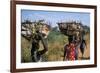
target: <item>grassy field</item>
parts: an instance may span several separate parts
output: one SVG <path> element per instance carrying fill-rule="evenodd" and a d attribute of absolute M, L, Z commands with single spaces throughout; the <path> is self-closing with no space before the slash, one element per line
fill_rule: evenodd
<path fill-rule="evenodd" d="M 43 61 L 62 61 L 63 60 L 64 48 L 63 48 L 66 43 L 67 45 L 68 41 L 68 37 L 64 35 L 60 32 L 55 29 L 56 30 L 51 30 L 51 31 L 47 39 L 48 39 L 48 52 L 41 57 L 43 57 Z M 21 62 L 32 62 L 31 57 L 31 42 L 27 41 L 24 37 L 21 37 Z M 89 39 L 90 39 L 89 33 L 88 32 L 85 36 L 87 45 L 87 47 L 84 54 L 84 59 L 89 59 L 90 55 L 90 43 Z M 43 49 L 43 46 L 40 41 L 40 49 L 39 50 Z M 80 57 L 82 56 L 80 52 L 80 49 L 79 52 L 79 60 L 83 58 Z"/>

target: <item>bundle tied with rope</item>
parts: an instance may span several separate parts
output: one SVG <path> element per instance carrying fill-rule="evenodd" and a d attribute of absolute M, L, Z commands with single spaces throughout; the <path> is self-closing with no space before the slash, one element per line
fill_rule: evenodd
<path fill-rule="evenodd" d="M 58 23 L 58 25 L 60 32 L 62 32 L 64 35 L 69 36 L 74 36 L 78 37 L 82 34 L 83 30 L 82 23 L 80 22 L 73 21 L 71 22 L 64 22 Z"/>
<path fill-rule="evenodd" d="M 37 33 L 41 33 L 43 36 L 47 37 L 47 36 L 49 32 L 50 26 L 43 21 L 45 20 L 41 20 L 33 22 L 32 22 L 28 20 L 26 20 L 26 21 L 22 23 L 21 28 L 21 35 L 27 39 L 27 40 L 31 40 L 32 39 L 37 35 L 39 34 Z"/>

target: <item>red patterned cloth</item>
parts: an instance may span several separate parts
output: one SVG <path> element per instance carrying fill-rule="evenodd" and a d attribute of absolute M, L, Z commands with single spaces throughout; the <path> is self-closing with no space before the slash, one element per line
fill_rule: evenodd
<path fill-rule="evenodd" d="M 72 43 L 70 43 L 70 44 L 66 46 L 66 59 L 68 60 L 72 60 L 70 61 L 75 60 L 75 45 Z"/>

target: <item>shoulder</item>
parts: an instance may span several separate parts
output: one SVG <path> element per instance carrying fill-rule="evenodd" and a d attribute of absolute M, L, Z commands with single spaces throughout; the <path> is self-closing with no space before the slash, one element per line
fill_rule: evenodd
<path fill-rule="evenodd" d="M 64 47 L 64 49 L 68 48 L 69 45 L 67 43 Z"/>

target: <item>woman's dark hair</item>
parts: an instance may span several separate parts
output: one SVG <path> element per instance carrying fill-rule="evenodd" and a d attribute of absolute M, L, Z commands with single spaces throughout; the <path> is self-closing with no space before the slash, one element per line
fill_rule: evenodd
<path fill-rule="evenodd" d="M 74 36 L 70 35 L 69 37 L 68 35 L 68 39 L 69 43 L 73 42 L 74 40 Z"/>

